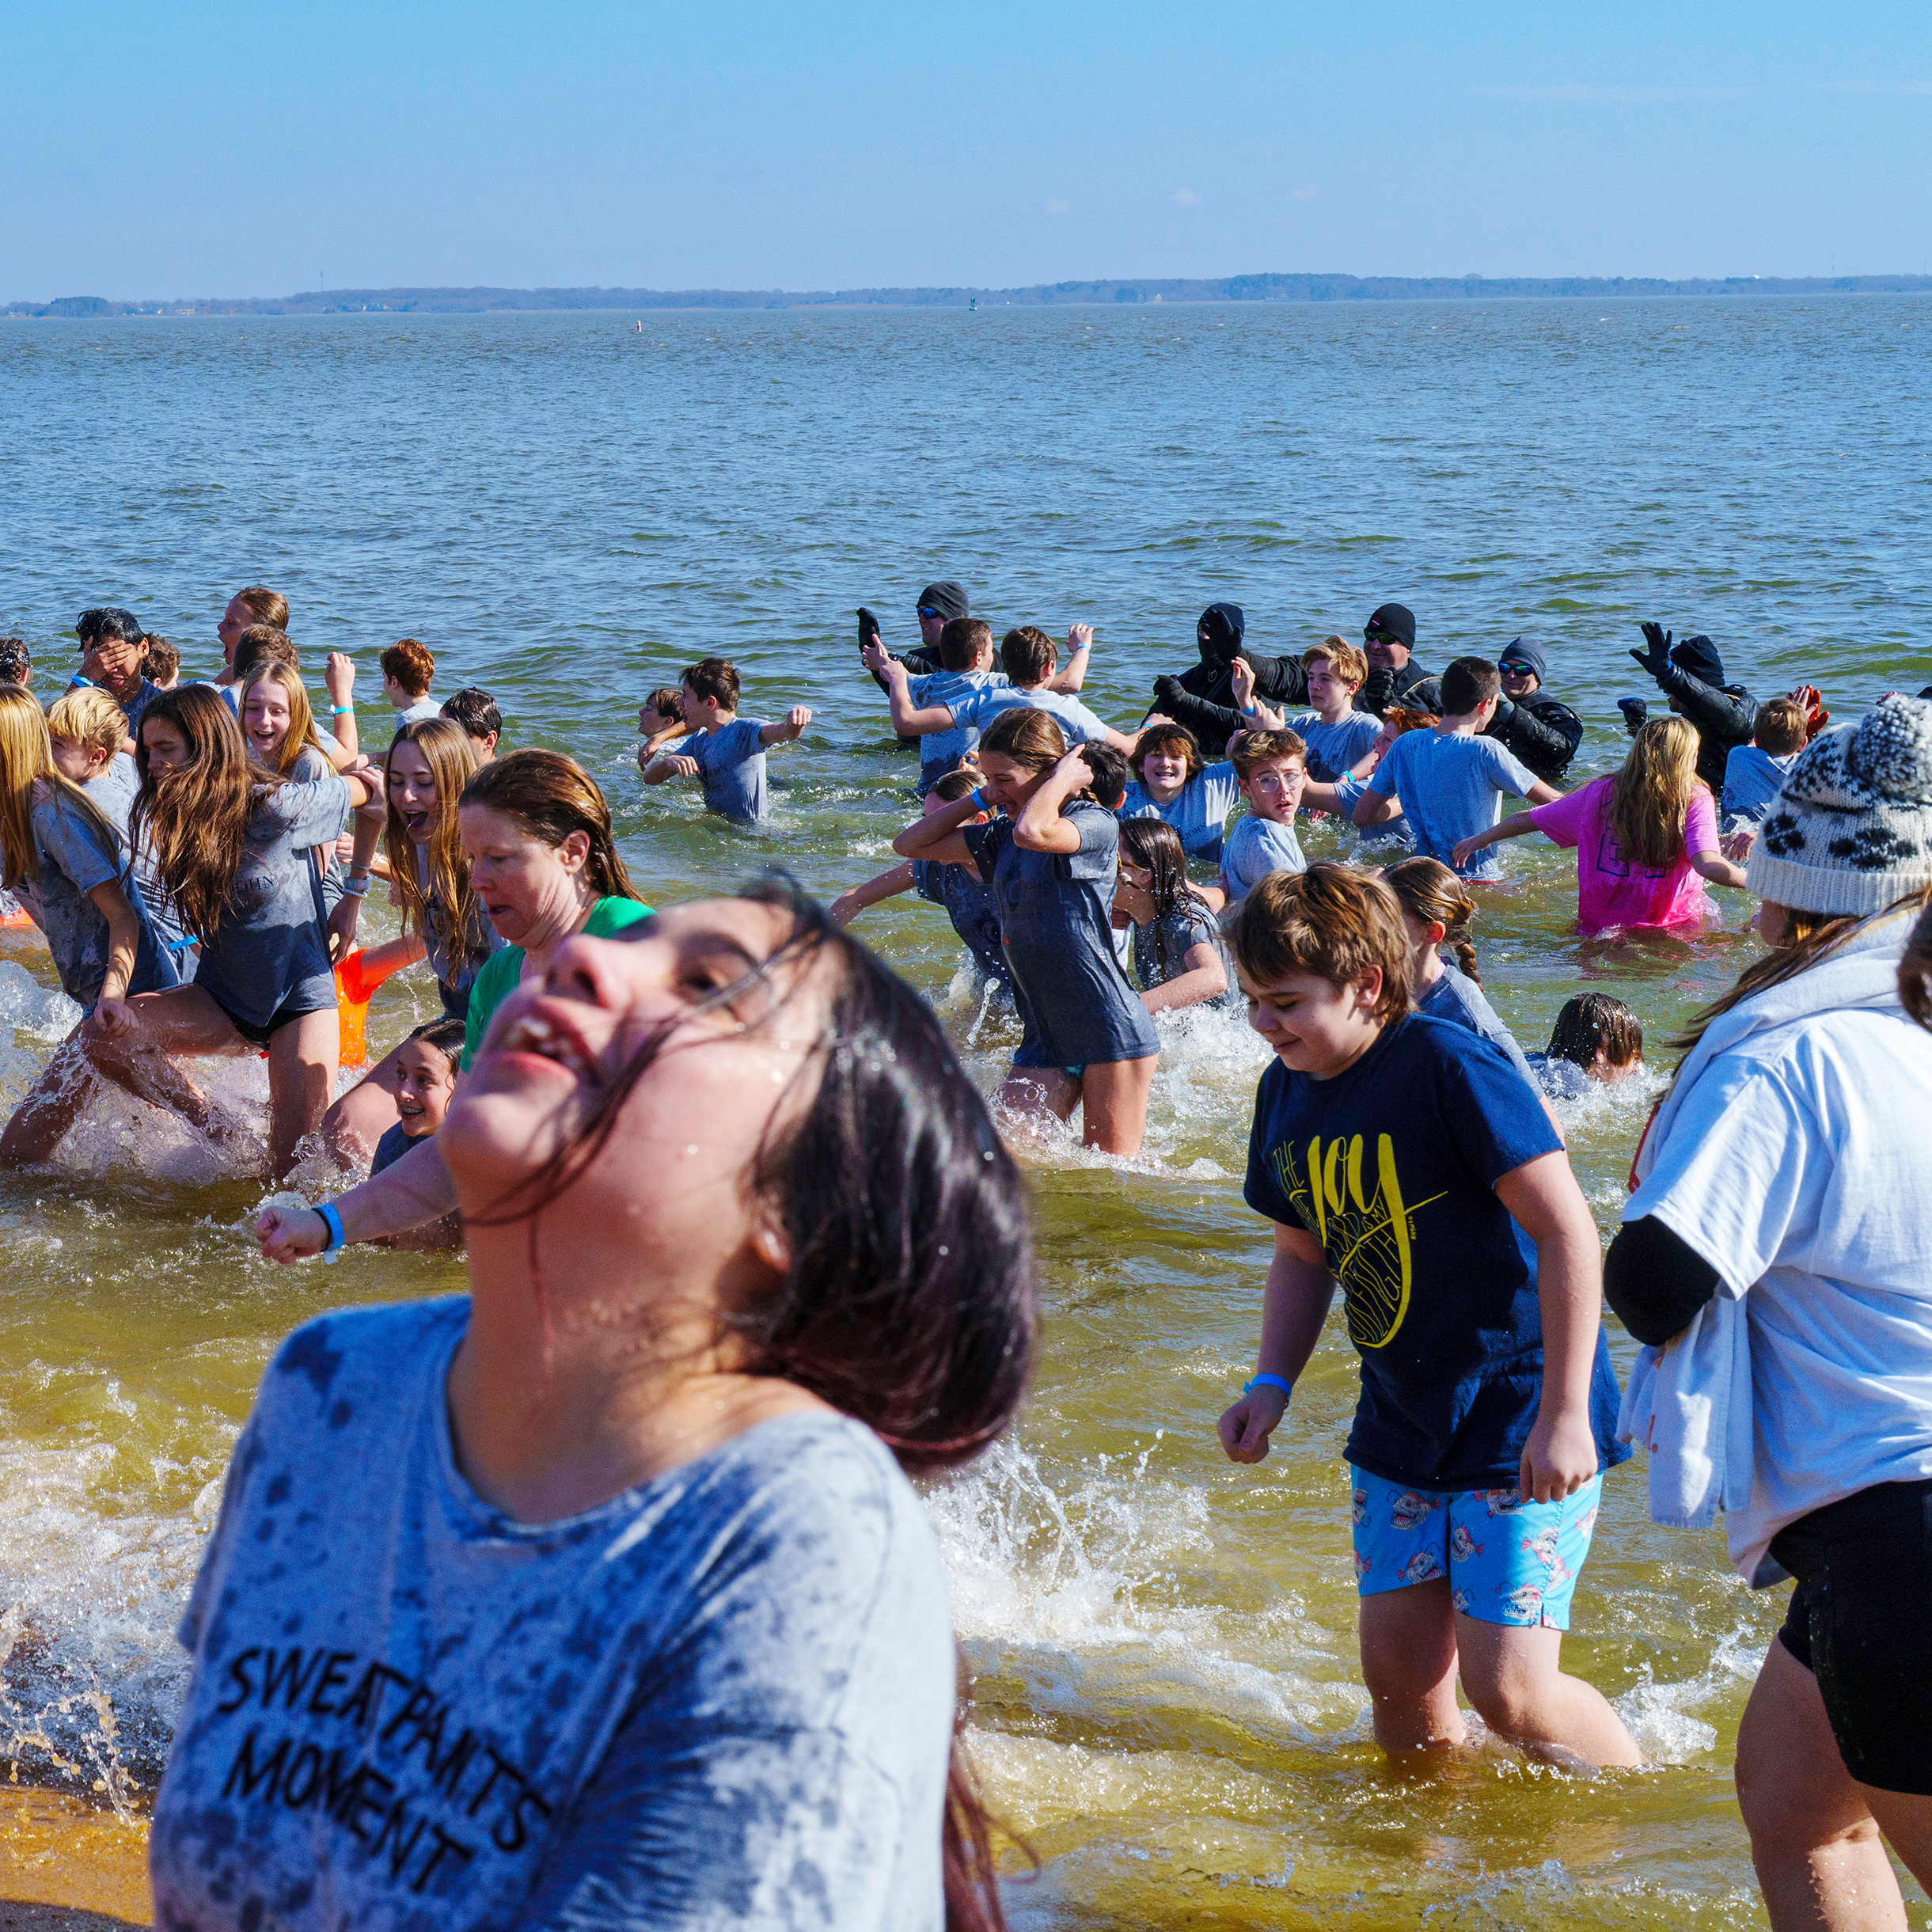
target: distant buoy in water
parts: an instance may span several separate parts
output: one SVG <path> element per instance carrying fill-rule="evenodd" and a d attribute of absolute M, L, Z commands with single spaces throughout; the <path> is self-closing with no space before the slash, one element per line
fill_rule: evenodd
<path fill-rule="evenodd" d="M 643 333 L 643 328 L 641 319 L 636 321 L 635 326 L 635 332 Z"/>

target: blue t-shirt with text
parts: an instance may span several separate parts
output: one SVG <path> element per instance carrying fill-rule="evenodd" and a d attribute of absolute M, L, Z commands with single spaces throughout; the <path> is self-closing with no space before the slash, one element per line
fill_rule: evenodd
<path fill-rule="evenodd" d="M 1497 1047 L 1460 1026 L 1413 1015 L 1387 1027 L 1365 1056 L 1339 1075 L 1319 1081 L 1273 1061 L 1260 1080 L 1250 1144 L 1244 1198 L 1258 1213 L 1315 1236 L 1342 1291 L 1349 1334 L 1361 1357 L 1361 1387 L 1346 1459 L 1387 1480 L 1441 1492 L 1516 1486 L 1522 1452 L 1537 1414 L 1543 1372 L 1535 1247 L 1493 1191 L 1497 1180 L 1562 1145 L 1537 1097 Z M 1600 1323 L 1589 1403 L 1600 1468 L 1624 1461 L 1630 1452 L 1614 1438 L 1619 1395 Z"/>

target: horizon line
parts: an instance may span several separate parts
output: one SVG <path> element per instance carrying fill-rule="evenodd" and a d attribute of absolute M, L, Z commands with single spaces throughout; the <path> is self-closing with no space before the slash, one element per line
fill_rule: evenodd
<path fill-rule="evenodd" d="M 1901 273 L 1829 276 L 1614 277 L 1357 276 L 1341 272 L 1265 272 L 1217 278 L 1111 277 L 999 287 L 962 285 L 856 287 L 835 290 L 658 289 L 589 285 L 514 288 L 488 285 L 327 287 L 275 297 L 182 297 L 121 299 L 70 295 L 45 302 L 17 300 L 0 305 L 0 318 L 82 319 L 135 315 L 260 315 L 328 313 L 432 313 L 819 307 L 966 307 L 982 303 L 1025 306 L 1108 303 L 1375 301 L 1719 296 L 1745 294 L 1909 293 L 1932 291 L 1932 275 Z"/>

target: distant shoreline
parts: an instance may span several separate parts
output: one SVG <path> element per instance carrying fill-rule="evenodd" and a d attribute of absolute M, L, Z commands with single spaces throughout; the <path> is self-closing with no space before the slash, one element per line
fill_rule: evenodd
<path fill-rule="evenodd" d="M 89 320 L 139 315 L 165 317 L 681 311 L 908 309 L 1223 302 L 1368 302 L 1532 299 L 1619 300 L 1762 295 L 1932 292 L 1932 275 L 1884 275 L 1804 278 L 1361 278 L 1347 275 L 1269 273 L 1210 279 L 1122 278 L 1001 289 L 960 287 L 854 289 L 830 291 L 470 287 L 317 290 L 279 298 L 191 298 L 121 302 L 86 295 L 0 305 L 0 319 Z"/>

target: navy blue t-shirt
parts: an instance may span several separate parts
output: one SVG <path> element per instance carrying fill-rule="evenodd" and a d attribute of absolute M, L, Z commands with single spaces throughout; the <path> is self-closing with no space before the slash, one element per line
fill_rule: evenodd
<path fill-rule="evenodd" d="M 1244 1198 L 1260 1214 L 1315 1235 L 1342 1292 L 1349 1334 L 1361 1356 L 1361 1391 L 1346 1459 L 1380 1478 L 1428 1491 L 1514 1487 L 1541 1396 L 1543 1353 L 1535 1245 L 1492 1191 L 1497 1179 L 1562 1146 L 1536 1097 L 1496 1046 L 1459 1025 L 1413 1015 L 1389 1027 L 1355 1065 L 1327 1081 L 1292 1072 L 1277 1060 L 1261 1078 L 1251 1141 Z M 1630 1452 L 1614 1440 L 1619 1393 L 1600 1323 L 1589 1404 L 1601 1468 L 1624 1461 Z"/>
<path fill-rule="evenodd" d="M 947 910 L 956 934 L 968 947 L 981 972 L 1011 992 L 1012 980 L 1003 951 L 1000 920 L 991 886 L 977 878 L 965 864 L 917 860 L 913 866 L 915 890 L 922 898 Z"/>

